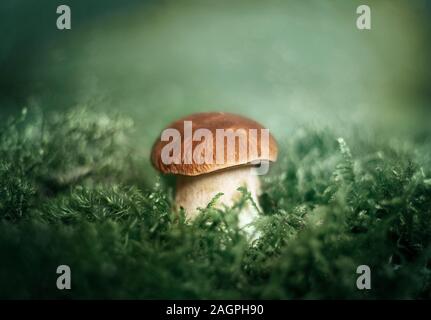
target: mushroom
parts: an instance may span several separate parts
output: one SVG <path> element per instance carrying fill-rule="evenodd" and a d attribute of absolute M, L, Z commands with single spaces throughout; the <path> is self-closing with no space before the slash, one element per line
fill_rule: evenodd
<path fill-rule="evenodd" d="M 245 187 L 256 205 L 259 206 L 258 198 L 261 192 L 259 176 L 262 164 L 276 161 L 278 151 L 276 142 L 269 131 L 253 120 L 234 114 L 221 112 L 196 113 L 171 123 L 162 133 L 160 137 L 154 144 L 151 157 L 154 167 L 162 173 L 176 175 L 175 209 L 184 208 L 187 218 L 192 219 L 199 213 L 198 208 L 205 208 L 218 193 L 223 193 L 214 206 L 219 207 L 223 205 L 231 206 L 242 196 L 238 188 Z M 259 207 L 256 208 L 252 203 L 248 203 L 239 215 L 239 226 L 244 227 L 255 219 L 258 213 Z"/>

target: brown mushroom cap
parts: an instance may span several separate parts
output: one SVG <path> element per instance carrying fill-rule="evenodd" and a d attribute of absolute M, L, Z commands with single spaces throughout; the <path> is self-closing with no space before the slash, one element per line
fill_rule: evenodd
<path fill-rule="evenodd" d="M 162 141 L 160 136 L 153 145 L 151 159 L 155 168 L 161 172 L 167 174 L 173 174 L 190 176 L 194 176 L 232 167 L 244 165 L 251 165 L 254 161 L 264 160 L 273 162 L 276 161 L 278 152 L 277 144 L 273 136 L 269 134 L 269 151 L 267 155 L 261 153 L 261 138 L 260 129 L 265 129 L 262 125 L 248 118 L 234 114 L 222 112 L 209 112 L 205 113 L 198 113 L 187 116 L 172 123 L 167 127 L 178 130 L 181 135 L 181 159 L 178 163 L 164 164 L 161 158 L 162 148 L 172 141 Z M 235 157 L 233 162 L 225 162 L 222 164 L 216 164 L 216 129 L 234 130 L 243 129 L 245 133 L 250 129 L 257 129 L 257 144 L 251 135 L 247 135 L 246 143 L 255 143 L 257 147 L 255 151 L 249 153 L 246 159 L 239 156 L 239 147 L 237 146 L 239 139 L 235 139 Z M 191 164 L 184 162 L 184 148 L 192 144 L 192 151 L 202 141 L 185 141 L 184 134 L 184 121 L 192 121 L 193 126 L 192 131 L 193 135 L 197 129 L 208 129 L 212 133 L 213 141 L 213 163 L 198 164 L 191 158 Z M 224 147 L 225 158 L 228 147 L 225 140 Z"/>

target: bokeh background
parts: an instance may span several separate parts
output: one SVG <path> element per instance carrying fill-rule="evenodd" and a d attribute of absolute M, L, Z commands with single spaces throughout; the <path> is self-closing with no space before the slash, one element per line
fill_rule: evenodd
<path fill-rule="evenodd" d="M 272 299 L 355 299 L 360 298 L 431 299 L 431 137 L 430 114 L 431 0 L 320 0 L 298 1 L 167 0 L 163 1 L 75 0 L 1 0 L 0 11 L 0 298 L 79 298 Z M 263 212 L 255 224 L 263 237 L 250 244 L 235 222 L 242 205 L 246 205 L 247 195 L 234 207 L 221 210 L 209 206 L 191 223 L 172 209 L 174 179 L 159 179 L 149 160 L 151 146 L 163 127 L 179 117 L 196 111 L 230 111 L 254 118 L 270 129 L 280 144 L 280 158 L 263 179 L 263 192 L 259 200 Z M 73 291 L 57 291 L 55 270 L 59 264 L 69 264 L 73 270 Z M 72 30 L 61 31 L 56 29 L 56 7 L 62 3 L 72 7 Z M 372 31 L 356 30 L 356 8 L 363 3 L 371 5 Z M 367 264 L 373 270 L 372 290 L 356 290 L 357 265 Z M 114 115 L 134 120 L 134 132 L 128 133 L 129 120 L 123 121 Z"/>
<path fill-rule="evenodd" d="M 135 119 L 134 145 L 139 146 L 145 159 L 151 146 L 163 126 L 176 118 L 193 112 L 217 110 L 235 112 L 257 119 L 269 128 L 279 140 L 287 139 L 299 126 L 328 126 L 335 130 L 356 126 L 365 131 L 372 129 L 385 130 L 394 136 L 428 129 L 431 94 L 429 87 L 431 77 L 430 66 L 431 2 L 425 0 L 403 1 L 256 1 L 165 1 L 105 1 L 6 0 L 0 3 L 0 115 L 3 120 L 24 107 L 42 109 L 46 112 L 60 111 L 77 106 L 85 106 L 97 110 L 113 112 Z M 372 13 L 372 31 L 361 31 L 356 28 L 356 7 L 364 3 L 370 4 Z M 70 5 L 72 13 L 72 30 L 61 31 L 56 29 L 56 7 L 61 4 Z"/>

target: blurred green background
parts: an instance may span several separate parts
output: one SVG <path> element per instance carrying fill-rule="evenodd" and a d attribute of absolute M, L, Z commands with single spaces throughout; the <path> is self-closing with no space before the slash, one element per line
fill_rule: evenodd
<path fill-rule="evenodd" d="M 278 1 L 119 1 L 109 0 L 101 1 L 7 0 L 0 3 L 0 31 L 2 35 L 0 47 L 0 104 L 2 118 L 25 107 L 59 111 L 79 105 L 105 111 L 109 110 L 134 119 L 136 127 L 133 144 L 139 147 L 146 157 L 152 143 L 164 125 L 178 117 L 197 111 L 222 110 L 247 115 L 263 123 L 282 141 L 300 126 L 328 126 L 338 130 L 354 125 L 366 131 L 370 128 L 388 131 L 395 135 L 425 129 L 429 126 L 430 66 L 431 5 L 429 1 Z M 372 31 L 361 31 L 356 28 L 356 7 L 364 2 L 371 5 Z M 72 13 L 72 30 L 61 31 L 56 29 L 56 7 L 61 4 L 70 5 Z"/>
<path fill-rule="evenodd" d="M 105 1 L 4 0 L 0 1 L 0 279 L 0 298 L 237 298 L 395 298 L 400 299 L 431 298 L 431 195 L 430 68 L 431 2 L 426 0 L 356 1 L 339 0 L 291 1 L 136 1 Z M 157 135 L 170 121 L 195 111 L 226 110 L 254 118 L 270 129 L 280 144 L 280 159 L 264 180 L 263 194 L 259 200 L 263 210 L 257 224 L 263 238 L 250 245 L 235 223 L 239 207 L 220 210 L 209 207 L 193 223 L 186 222 L 172 210 L 173 183 L 153 183 L 157 174 L 149 165 L 150 148 Z M 54 286 L 59 262 L 73 266 L 74 291 L 60 291 Z M 355 286 L 357 265 L 366 264 L 373 269 L 373 290 L 359 291 Z M 56 29 L 56 7 L 62 3 L 72 7 L 72 30 L 62 31 Z M 371 6 L 372 31 L 360 31 L 356 28 L 357 6 L 366 3 Z M 118 120 L 112 113 L 134 120 L 134 133 L 127 135 L 128 121 Z M 19 114 L 26 106 L 28 115 L 2 125 L 10 116 Z M 67 111 L 76 107 L 87 107 L 91 112 Z"/>

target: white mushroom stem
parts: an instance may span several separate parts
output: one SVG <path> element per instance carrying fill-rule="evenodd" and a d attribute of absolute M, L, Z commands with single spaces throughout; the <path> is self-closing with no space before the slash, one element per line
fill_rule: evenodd
<path fill-rule="evenodd" d="M 217 200 L 215 207 L 222 207 L 222 205 L 231 206 L 241 198 L 241 192 L 237 190 L 240 187 L 246 187 L 257 206 L 258 204 L 258 197 L 260 193 L 260 181 L 254 167 L 250 166 L 244 166 L 195 176 L 178 176 L 175 199 L 177 208 L 183 207 L 185 209 L 187 218 L 192 219 L 200 212 L 196 208 L 205 208 L 216 195 L 220 192 L 224 194 Z M 252 222 L 258 216 L 258 211 L 250 201 L 249 201 L 239 215 L 239 227 L 241 228 Z"/>

